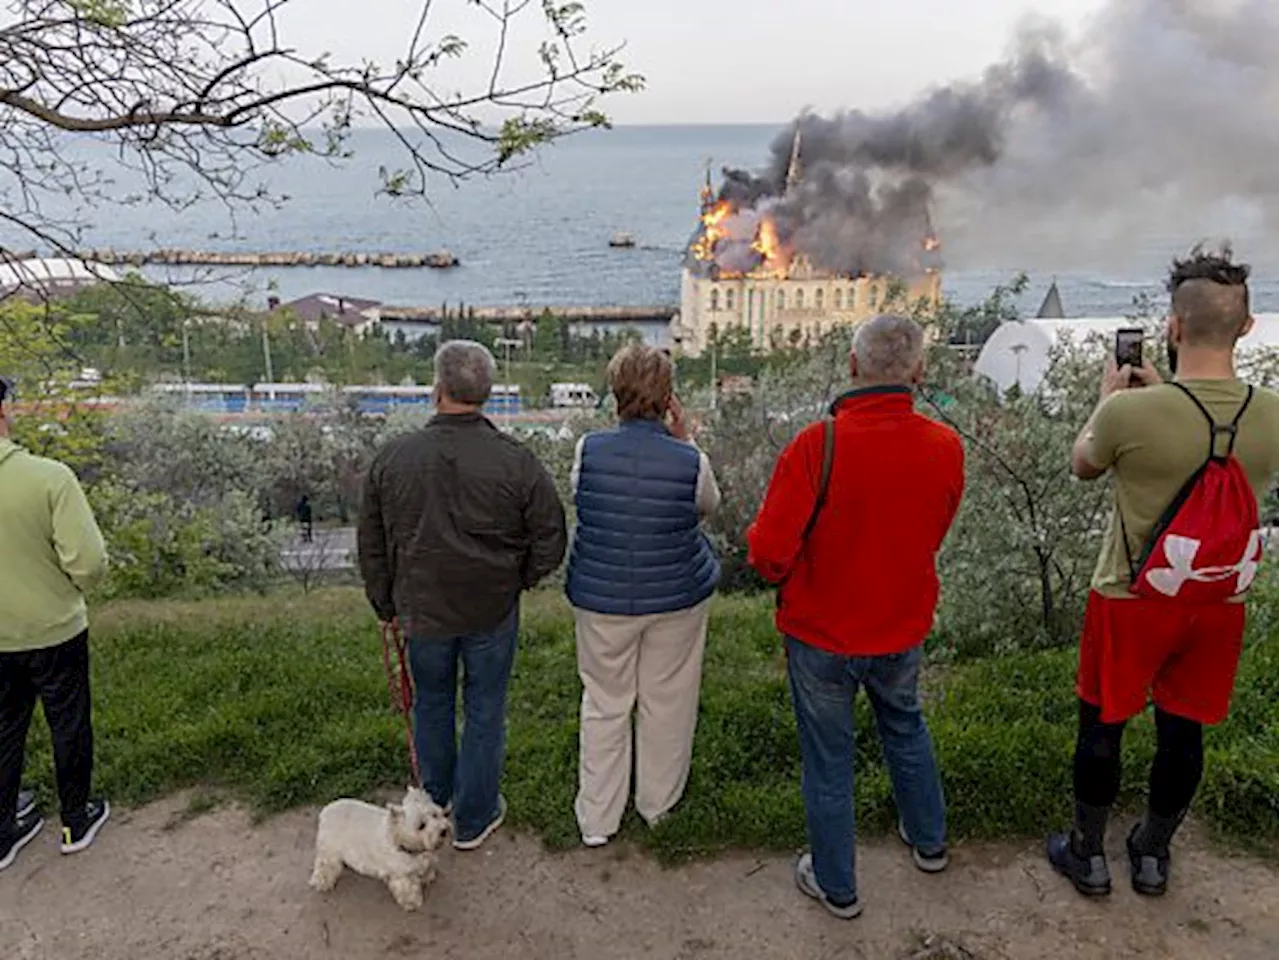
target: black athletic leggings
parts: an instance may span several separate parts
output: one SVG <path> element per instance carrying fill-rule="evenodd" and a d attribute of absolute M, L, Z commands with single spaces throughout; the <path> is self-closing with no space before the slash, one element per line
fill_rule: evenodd
<path fill-rule="evenodd" d="M 1189 806 L 1200 781 L 1203 769 L 1202 724 L 1156 709 L 1157 750 L 1151 770 L 1149 785 L 1149 805 L 1153 813 L 1162 817 L 1176 817 Z M 1093 806 L 1106 807 L 1113 805 L 1119 791 L 1121 776 L 1121 744 L 1125 723 L 1108 724 L 1100 721 L 1100 708 L 1080 700 L 1079 709 L 1079 730 L 1074 762 L 1074 787 L 1076 800 Z"/>

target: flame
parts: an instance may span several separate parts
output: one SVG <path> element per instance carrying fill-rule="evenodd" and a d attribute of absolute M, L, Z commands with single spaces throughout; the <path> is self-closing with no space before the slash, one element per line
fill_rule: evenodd
<path fill-rule="evenodd" d="M 712 260 L 715 256 L 715 244 L 727 234 L 721 223 L 733 212 L 729 201 L 721 200 L 705 210 L 701 217 L 702 225 L 702 234 L 692 246 L 691 251 L 697 259 Z"/>
<path fill-rule="evenodd" d="M 762 255 L 762 261 L 758 268 L 752 272 L 757 275 L 761 274 L 783 278 L 787 276 L 791 258 L 790 251 L 783 246 L 778 237 L 776 225 L 771 216 L 765 216 L 761 220 L 752 249 Z"/>
<path fill-rule="evenodd" d="M 942 245 L 936 235 L 930 233 L 924 237 L 921 243 L 923 254 L 916 264 L 929 274 L 938 272 L 941 265 L 940 249 Z"/>

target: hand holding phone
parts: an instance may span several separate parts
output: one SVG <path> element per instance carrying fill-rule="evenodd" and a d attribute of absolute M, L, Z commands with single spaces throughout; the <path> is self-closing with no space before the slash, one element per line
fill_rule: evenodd
<path fill-rule="evenodd" d="M 1143 367 L 1142 349 L 1144 336 L 1143 330 L 1139 328 L 1123 328 L 1116 331 L 1115 348 L 1115 358 L 1117 369 L 1127 367 L 1136 372 Z"/>
<path fill-rule="evenodd" d="M 1153 366 L 1143 358 L 1142 351 L 1143 331 L 1138 328 L 1124 328 L 1117 331 L 1113 356 L 1109 357 L 1104 375 L 1101 394 L 1104 399 L 1112 393 L 1129 388 L 1154 385 L 1161 382 L 1161 378 Z"/>

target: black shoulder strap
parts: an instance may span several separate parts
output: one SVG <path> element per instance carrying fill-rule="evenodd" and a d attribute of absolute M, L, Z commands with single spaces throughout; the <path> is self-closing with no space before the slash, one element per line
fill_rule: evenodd
<path fill-rule="evenodd" d="M 1233 453 L 1240 421 L 1251 403 L 1254 392 L 1252 385 L 1248 386 L 1245 400 L 1230 423 L 1225 425 L 1220 425 L 1199 399 L 1184 384 L 1172 380 L 1171 385 L 1183 393 L 1198 409 L 1209 425 L 1210 435 L 1208 459 L 1224 459 Z M 1220 458 L 1216 455 L 1217 439 L 1220 434 L 1225 434 L 1228 438 L 1227 452 Z"/>
<path fill-rule="evenodd" d="M 801 536 L 802 543 L 808 538 L 816 523 L 826 501 L 834 458 L 835 436 L 835 422 L 833 418 L 829 417 L 824 420 L 824 439 L 823 456 L 815 504 Z"/>
<path fill-rule="evenodd" d="M 835 444 L 835 421 L 832 416 L 824 419 L 824 435 L 823 458 L 819 477 L 817 493 L 813 509 L 801 534 L 800 543 L 801 549 L 815 526 L 826 500 L 834 460 Z M 776 596 L 777 605 L 781 605 L 781 587 L 787 582 L 794 571 L 794 567 L 777 584 L 779 591 Z"/>

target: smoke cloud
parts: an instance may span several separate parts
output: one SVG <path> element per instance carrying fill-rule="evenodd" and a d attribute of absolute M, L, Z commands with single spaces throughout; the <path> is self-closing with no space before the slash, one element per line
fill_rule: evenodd
<path fill-rule="evenodd" d="M 1076 39 L 1044 20 L 1024 23 L 1012 42 L 1010 55 L 978 78 L 933 90 L 897 112 L 873 114 L 852 110 L 829 117 L 803 113 L 772 143 L 770 164 L 761 174 L 726 170 L 721 196 L 745 211 L 770 207 L 782 237 L 821 269 L 845 273 L 909 273 L 921 267 L 921 240 L 936 226 L 952 264 L 973 266 L 1131 269 L 1164 260 L 1204 237 L 1234 235 L 1238 251 L 1254 259 L 1274 258 L 1277 244 L 1279 25 L 1275 0 L 1110 0 Z M 796 131 L 800 136 L 800 177 L 789 188 L 785 181 Z"/>

